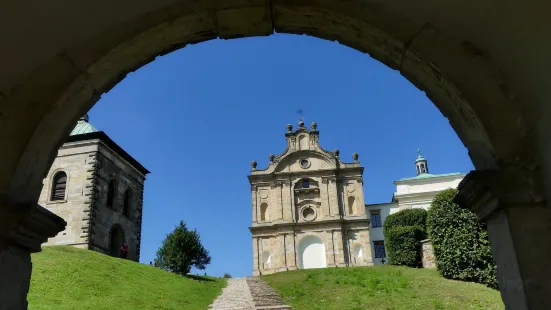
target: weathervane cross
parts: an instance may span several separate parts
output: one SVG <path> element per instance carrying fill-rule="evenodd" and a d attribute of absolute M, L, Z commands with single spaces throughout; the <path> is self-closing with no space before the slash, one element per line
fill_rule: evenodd
<path fill-rule="evenodd" d="M 300 107 L 297 111 L 297 112 L 299 116 L 299 121 L 303 121 L 303 114 L 304 110 L 301 108 Z"/>

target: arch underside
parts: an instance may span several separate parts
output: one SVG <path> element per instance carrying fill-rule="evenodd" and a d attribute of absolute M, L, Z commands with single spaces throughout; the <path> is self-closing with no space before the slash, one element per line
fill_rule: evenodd
<path fill-rule="evenodd" d="M 0 120 L 5 130 L 0 133 L 0 141 L 11 147 L 11 152 L 1 152 L 0 158 L 4 164 L 0 176 L 0 197 L 8 197 L 11 204 L 35 201 L 40 191 L 42 179 L 74 122 L 91 107 L 100 97 L 128 74 L 159 56 L 187 45 L 212 39 L 270 35 L 274 32 L 304 34 L 338 42 L 366 53 L 390 67 L 397 70 L 427 95 L 447 118 L 469 151 L 476 168 L 494 168 L 509 162 L 532 162 L 534 154 L 529 147 L 523 148 L 531 137 L 529 131 L 519 132 L 518 125 L 527 126 L 519 107 L 514 100 L 506 80 L 485 53 L 468 41 L 446 33 L 420 11 L 400 2 L 400 9 L 393 0 L 387 4 L 361 1 L 248 1 L 234 0 L 230 1 L 182 1 L 170 6 L 163 1 L 153 4 L 135 4 L 133 12 L 122 12 L 118 19 L 108 20 L 100 27 L 88 29 L 80 34 L 70 32 L 66 37 L 76 36 L 72 42 L 51 42 L 56 50 L 47 55 L 36 55 L 33 69 L 23 65 L 18 75 L 10 65 L 0 77 Z M 498 108 L 509 112 L 496 115 L 490 112 Z M 104 13 L 93 11 L 85 20 Z M 435 11 L 442 9 L 441 4 L 433 3 Z M 142 9 L 149 14 L 136 14 Z M 65 25 L 63 29 L 71 29 L 70 25 Z M 19 122 L 24 115 L 26 122 Z M 168 6 L 152 8 L 164 4 Z M 107 14 L 117 14 L 116 10 Z"/>

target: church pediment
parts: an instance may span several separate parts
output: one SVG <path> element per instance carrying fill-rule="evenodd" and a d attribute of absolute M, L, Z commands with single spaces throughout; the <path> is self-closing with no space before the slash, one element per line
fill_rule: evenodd
<path fill-rule="evenodd" d="M 305 127 L 304 122 L 300 120 L 298 129 L 294 130 L 291 124 L 287 125 L 287 131 L 285 135 L 287 142 L 286 150 L 278 156 L 269 155 L 269 165 L 264 169 L 258 169 L 256 161 L 251 162 L 253 175 L 259 175 L 275 173 L 285 173 L 302 172 L 320 170 L 329 170 L 337 168 L 359 167 L 357 160 L 357 154 L 353 154 L 354 164 L 346 164 L 341 161 L 338 149 L 331 152 L 322 148 L 319 142 L 319 133 L 316 122 L 312 122 L 311 129 Z"/>

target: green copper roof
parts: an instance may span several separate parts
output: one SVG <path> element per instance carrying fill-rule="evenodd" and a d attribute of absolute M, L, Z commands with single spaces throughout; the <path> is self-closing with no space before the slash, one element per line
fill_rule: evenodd
<path fill-rule="evenodd" d="M 457 172 L 458 173 L 440 174 L 435 174 L 437 175 L 427 173 L 423 173 L 415 177 L 403 178 L 398 181 L 401 181 L 413 180 L 422 179 L 433 178 L 437 177 L 441 177 L 452 176 L 461 175 L 461 173 Z"/>
<path fill-rule="evenodd" d="M 70 136 L 72 136 L 90 133 L 99 131 L 97 129 L 93 127 L 89 122 L 88 124 L 88 117 L 87 113 L 84 117 L 80 118 L 76 125 L 70 134 Z"/>

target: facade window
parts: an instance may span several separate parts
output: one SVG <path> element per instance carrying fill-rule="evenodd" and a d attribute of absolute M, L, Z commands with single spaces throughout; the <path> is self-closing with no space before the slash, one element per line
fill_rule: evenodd
<path fill-rule="evenodd" d="M 58 201 L 65 200 L 65 196 L 67 183 L 67 176 L 65 172 L 61 171 L 57 173 L 56 173 L 53 179 L 51 195 L 50 200 L 53 201 Z"/>
<path fill-rule="evenodd" d="M 375 251 L 375 258 L 382 258 L 386 257 L 386 253 L 384 243 L 384 241 L 380 240 L 382 241 L 375 241 L 373 242 Z"/>
<path fill-rule="evenodd" d="M 263 221 L 267 221 L 268 219 L 268 204 L 264 202 L 264 203 L 261 204 L 260 209 L 260 220 Z"/>
<path fill-rule="evenodd" d="M 123 211 L 123 215 L 124 215 L 128 217 L 130 213 L 131 206 L 132 200 L 132 191 L 129 189 L 127 189 L 124 196 Z"/>
<path fill-rule="evenodd" d="M 116 189 L 116 184 L 115 180 L 111 180 L 108 186 L 107 201 L 107 205 L 108 207 L 112 207 L 114 204 L 115 195 Z"/>
<path fill-rule="evenodd" d="M 382 223 L 381 219 L 380 212 L 379 210 L 372 210 L 371 212 L 370 210 L 371 220 L 371 224 L 373 228 L 380 227 L 382 227 Z"/>
<path fill-rule="evenodd" d="M 310 188 L 310 180 L 306 180 L 308 179 L 304 180 L 303 181 L 302 187 L 305 188 Z"/>

